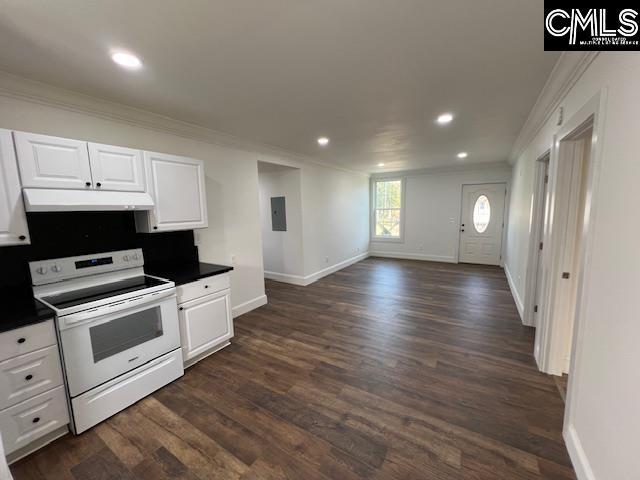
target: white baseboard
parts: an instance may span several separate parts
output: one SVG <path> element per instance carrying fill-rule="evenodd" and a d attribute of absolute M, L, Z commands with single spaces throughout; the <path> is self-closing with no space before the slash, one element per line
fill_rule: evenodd
<path fill-rule="evenodd" d="M 279 282 L 287 283 L 301 286 L 305 286 L 305 277 L 297 275 L 286 274 L 268 271 L 264 271 L 264 278 L 272 280 Z"/>
<path fill-rule="evenodd" d="M 293 275 L 267 271 L 264 272 L 265 278 L 280 282 L 302 286 L 306 286 L 313 283 L 319 279 L 345 268 L 369 257 L 369 252 L 365 252 L 365 253 L 352 257 L 336 264 L 306 276 Z"/>
<path fill-rule="evenodd" d="M 584 451 L 577 433 L 572 424 L 564 428 L 563 434 L 564 440 L 578 480 L 596 480 L 595 476 Z"/>
<path fill-rule="evenodd" d="M 504 269 L 509 286 L 517 308 L 521 320 L 524 325 L 524 305 L 522 300 L 516 288 L 511 274 L 506 264 L 505 263 Z"/>
<path fill-rule="evenodd" d="M 232 308 L 232 313 L 233 319 L 259 307 L 267 304 L 267 295 L 262 295 L 236 306 Z"/>
<path fill-rule="evenodd" d="M 457 258 L 449 256 L 443 256 L 420 254 L 411 253 L 395 252 L 384 252 L 380 251 L 376 252 L 370 252 L 370 256 L 374 257 L 391 258 L 403 259 L 416 260 L 429 261 L 449 263 L 458 263 Z"/>

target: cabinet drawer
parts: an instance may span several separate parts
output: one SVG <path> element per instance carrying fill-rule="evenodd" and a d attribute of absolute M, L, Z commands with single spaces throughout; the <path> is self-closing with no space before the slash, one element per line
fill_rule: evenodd
<path fill-rule="evenodd" d="M 180 304 L 206 295 L 214 293 L 230 288 L 230 278 L 228 273 L 205 278 L 194 282 L 183 285 L 177 287 L 177 302 Z"/>
<path fill-rule="evenodd" d="M 53 320 L 49 320 L 24 327 L 8 331 L 0 334 L 0 361 L 16 356 L 28 353 L 49 346 L 58 344 L 57 343 Z"/>
<path fill-rule="evenodd" d="M 13 405 L 58 386 L 63 383 L 60 359 L 57 344 L 49 347 L 0 362 L 0 409 Z"/>
<path fill-rule="evenodd" d="M 69 418 L 65 393 L 62 385 L 23 402 L 0 411 L 0 429 L 6 454 L 9 454 L 25 446 L 46 434 L 69 423 Z"/>

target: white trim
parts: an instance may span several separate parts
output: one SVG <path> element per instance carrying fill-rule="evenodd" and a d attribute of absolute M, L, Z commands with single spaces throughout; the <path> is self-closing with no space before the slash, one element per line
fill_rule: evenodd
<path fill-rule="evenodd" d="M 279 282 L 292 284 L 301 286 L 305 286 L 305 277 L 298 275 L 287 274 L 269 271 L 264 270 L 264 278 Z"/>
<path fill-rule="evenodd" d="M 232 308 L 232 317 L 235 318 L 240 316 L 263 305 L 267 304 L 267 295 L 262 295 L 255 298 L 236 306 Z"/>
<path fill-rule="evenodd" d="M 371 178 L 376 179 L 397 178 L 401 176 L 405 177 L 447 175 L 455 175 L 461 173 L 487 173 L 488 170 L 495 170 L 512 171 L 512 165 L 506 162 L 485 162 L 478 163 L 455 165 L 428 167 L 411 170 L 392 171 L 384 172 L 379 172 L 371 174 Z"/>
<path fill-rule="evenodd" d="M 68 90 L 0 71 L 0 96 L 11 98 L 65 110 L 149 130 L 160 132 L 224 147 L 238 149 L 249 152 L 276 156 L 302 163 L 312 164 L 369 178 L 370 174 L 319 161 L 313 158 L 262 143 L 250 141 L 205 127 L 137 108 Z M 56 132 L 46 132 L 54 135 Z"/>
<path fill-rule="evenodd" d="M 565 427 L 563 433 L 563 437 L 578 480 L 596 480 L 596 478 L 591 467 L 576 430 L 571 424 Z"/>
<path fill-rule="evenodd" d="M 393 252 L 373 251 L 369 253 L 371 257 L 389 258 L 402 259 L 439 262 L 444 263 L 458 263 L 457 258 L 452 256 L 444 256 L 408 253 L 398 252 Z"/>
<path fill-rule="evenodd" d="M 600 52 L 563 52 L 558 60 L 551 73 L 530 113 L 511 151 L 509 158 L 509 163 L 513 164 L 521 155 L 560 105 L 569 91 L 576 83 Z"/>
<path fill-rule="evenodd" d="M 370 256 L 370 252 L 365 252 L 365 253 L 352 257 L 327 268 L 318 271 L 312 274 L 303 277 L 296 275 L 284 274 L 275 272 L 265 271 L 264 273 L 265 278 L 280 282 L 292 284 L 300 286 L 306 286 L 313 283 L 321 278 L 329 275 L 365 259 Z"/>
<path fill-rule="evenodd" d="M 504 269 L 507 280 L 519 314 L 521 320 L 524 325 L 524 307 L 523 302 L 518 292 L 511 274 L 507 265 L 505 263 Z"/>

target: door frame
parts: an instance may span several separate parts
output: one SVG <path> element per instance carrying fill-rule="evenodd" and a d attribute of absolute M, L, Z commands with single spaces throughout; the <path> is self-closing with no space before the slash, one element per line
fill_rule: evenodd
<path fill-rule="evenodd" d="M 461 185 L 460 197 L 461 201 L 460 206 L 460 211 L 458 221 L 458 241 L 456 247 L 456 255 L 455 253 L 456 263 L 461 263 L 460 258 L 460 248 L 462 237 L 461 227 L 464 210 L 464 186 L 490 185 L 504 185 L 505 189 L 504 203 L 502 219 L 502 224 L 500 236 L 501 245 L 500 250 L 499 266 L 504 267 L 504 258 L 503 251 L 506 241 L 506 227 L 505 222 L 508 217 L 507 214 L 509 195 L 509 182 L 505 181 L 499 181 L 495 182 L 474 182 L 470 183 L 464 182 Z"/>
<path fill-rule="evenodd" d="M 545 209 L 549 202 L 549 189 L 545 192 L 545 171 L 550 163 L 551 150 L 549 149 L 536 160 L 536 167 L 534 193 L 532 201 L 532 212 L 530 234 L 530 241 L 526 271 L 525 296 L 524 309 L 522 321 L 524 325 L 535 327 L 535 315 L 536 289 L 538 278 L 538 262 L 542 251 L 539 247 L 538 239 L 544 237 L 544 229 Z"/>
<path fill-rule="evenodd" d="M 561 127 L 553 138 L 549 170 L 548 201 L 549 214 L 545 220 L 544 231 L 544 244 L 549 247 L 543 258 L 543 310 L 536 333 L 535 349 L 534 354 L 541 371 L 560 376 L 564 368 L 565 346 L 569 340 L 562 321 L 557 314 L 565 308 L 568 299 L 557 294 L 564 286 L 562 276 L 565 263 L 565 243 L 568 238 L 566 223 L 554 224 L 554 219 L 566 220 L 569 214 L 569 205 L 566 201 L 560 201 L 561 194 L 570 190 L 571 186 L 570 170 L 567 160 L 568 155 L 562 151 L 564 141 L 570 141 L 588 128 L 592 129 L 587 185 L 582 238 L 582 254 L 579 260 L 581 274 L 574 278 L 577 283 L 576 305 L 573 321 L 573 330 L 569 381 L 565 417 L 565 428 L 568 424 L 574 400 L 572 393 L 575 367 L 580 360 L 584 326 L 583 321 L 588 301 L 586 294 L 588 290 L 590 266 L 593 248 L 594 231 L 593 226 L 595 220 L 597 207 L 597 188 L 602 160 L 602 150 L 607 90 L 603 89 L 596 94 Z"/>

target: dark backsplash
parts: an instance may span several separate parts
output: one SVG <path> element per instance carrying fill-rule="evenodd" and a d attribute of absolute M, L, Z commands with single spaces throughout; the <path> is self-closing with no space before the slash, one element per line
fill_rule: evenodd
<path fill-rule="evenodd" d="M 142 247 L 146 263 L 185 262 L 197 262 L 198 258 L 197 248 L 194 244 L 193 231 L 186 231 L 146 234 L 136 232 L 133 212 L 49 212 L 27 214 L 32 245 L 5 247 L 0 247 L 0 288 L 31 283 L 28 267 L 29 261 L 113 251 Z"/>

